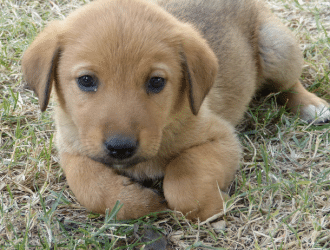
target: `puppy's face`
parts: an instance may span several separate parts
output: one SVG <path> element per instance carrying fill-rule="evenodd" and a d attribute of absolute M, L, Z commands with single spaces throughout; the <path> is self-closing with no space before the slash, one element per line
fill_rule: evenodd
<path fill-rule="evenodd" d="M 80 31 L 68 40 L 61 53 L 58 69 L 58 94 L 64 100 L 61 106 L 68 113 L 78 132 L 81 149 L 90 157 L 109 165 L 117 165 L 122 166 L 131 165 L 154 156 L 157 152 L 162 138 L 162 131 L 171 119 L 171 115 L 176 112 L 175 108 L 185 96 L 182 84 L 181 61 L 179 51 L 162 40 L 155 37 L 156 30 L 152 28 L 148 30 L 120 30 L 119 34 L 116 25 L 108 27 L 97 27 L 102 30 L 107 29 L 106 33 L 98 33 L 92 25 L 84 29 L 80 25 L 84 23 L 79 20 L 75 26 Z"/>
<path fill-rule="evenodd" d="M 75 145 L 79 148 L 72 148 L 72 151 L 81 153 L 108 166 L 121 167 L 131 166 L 141 161 L 148 160 L 156 155 L 163 139 L 162 132 L 176 117 L 186 114 L 191 109 L 196 114 L 206 94 L 212 85 L 216 71 L 216 59 L 205 43 L 191 27 L 185 27 L 185 32 L 191 33 L 189 37 L 184 37 L 182 24 L 158 7 L 151 4 L 129 1 L 98 1 L 78 11 L 62 22 L 47 28 L 36 40 L 25 54 L 23 60 L 23 70 L 28 83 L 38 94 L 42 108 L 47 105 L 52 82 L 54 83 L 60 106 L 65 115 L 65 121 L 60 122 L 60 130 L 66 131 L 62 140 L 70 140 L 66 136 L 74 135 Z M 54 51 L 46 64 L 41 62 L 50 48 Z M 42 73 L 38 77 L 30 66 L 34 63 Z M 45 47 L 43 55 L 35 56 L 37 47 L 41 52 L 48 40 L 49 48 Z M 42 72 L 48 70 L 47 75 Z"/>

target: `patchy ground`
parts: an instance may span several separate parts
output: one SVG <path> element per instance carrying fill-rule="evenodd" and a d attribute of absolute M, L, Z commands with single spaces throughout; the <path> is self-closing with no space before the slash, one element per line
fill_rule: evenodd
<path fill-rule="evenodd" d="M 46 113 L 40 114 L 36 97 L 29 91 L 24 90 L 21 77 L 20 60 L 22 53 L 40 30 L 51 20 L 64 18 L 68 13 L 88 1 L 81 0 L 45 1 L 0 0 L 0 197 L 0 249 L 133 249 L 137 248 L 152 249 L 141 242 L 156 238 L 160 231 L 168 242 L 168 249 L 330 249 L 330 142 L 329 133 L 330 125 L 317 126 L 304 124 L 298 118 L 288 114 L 275 103 L 276 94 L 263 98 L 256 99 L 238 130 L 244 152 L 241 167 L 230 191 L 232 195 L 224 211 L 207 221 L 194 224 L 184 219 L 180 214 L 168 213 L 153 215 L 133 221 L 119 222 L 112 220 L 114 213 L 110 213 L 107 217 L 89 213 L 79 205 L 68 187 L 58 161 L 53 143 L 54 126 L 51 113 L 53 102 Z M 330 16 L 330 2 L 301 0 L 268 0 L 270 7 L 295 34 L 301 45 L 305 59 L 302 81 L 309 90 L 329 100 L 330 94 L 329 76 Z M 159 241 L 158 250 L 165 245 Z"/>

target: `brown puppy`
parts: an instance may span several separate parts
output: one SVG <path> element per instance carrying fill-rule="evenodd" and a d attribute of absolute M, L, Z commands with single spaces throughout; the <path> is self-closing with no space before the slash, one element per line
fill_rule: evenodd
<path fill-rule="evenodd" d="M 42 112 L 46 109 L 53 85 L 59 105 L 56 109 L 57 142 L 62 166 L 70 186 L 80 202 L 90 210 L 103 213 L 119 199 L 124 205 L 118 215 L 119 219 L 134 218 L 169 208 L 181 211 L 191 218 L 205 219 L 222 210 L 226 190 L 233 179 L 240 160 L 240 147 L 234 132 L 234 127 L 241 119 L 253 95 L 258 88 L 267 86 L 273 91 L 283 91 L 282 98 L 289 108 L 295 112 L 299 111 L 302 119 L 322 121 L 329 119 L 330 114 L 327 103 L 304 89 L 299 81 L 303 61 L 300 50 L 291 34 L 259 1 L 249 0 L 172 0 L 155 3 L 139 0 L 98 0 L 81 8 L 70 15 L 63 21 L 54 21 L 39 35 L 25 53 L 22 62 L 24 75 L 28 85 L 37 93 Z M 156 193 L 140 184 L 143 180 L 164 178 L 163 189 L 167 203 Z"/>

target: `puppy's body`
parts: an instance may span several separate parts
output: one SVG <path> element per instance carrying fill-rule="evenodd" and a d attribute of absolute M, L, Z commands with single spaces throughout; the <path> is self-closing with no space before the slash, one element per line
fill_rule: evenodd
<path fill-rule="evenodd" d="M 224 1 L 212 0 L 202 1 L 197 0 L 193 1 L 165 1 L 161 3 L 166 9 L 180 20 L 192 23 L 203 35 L 218 59 L 219 66 L 218 75 L 212 89 L 207 97 L 210 103 L 209 107 L 223 118 L 235 125 L 240 121 L 259 83 L 257 79 L 260 71 L 258 40 L 260 21 L 260 15 L 263 8 L 254 1 Z"/>
<path fill-rule="evenodd" d="M 242 118 L 248 104 L 257 89 L 268 87 L 271 91 L 298 91 L 291 89 L 297 82 L 300 76 L 303 62 L 301 52 L 293 36 L 270 12 L 261 1 L 244 0 L 240 1 L 222 1 L 214 0 L 198 1 L 162 1 L 161 4 L 167 10 L 180 20 L 191 23 L 201 32 L 218 58 L 219 69 L 216 81 L 208 96 L 210 103 L 209 107 L 219 115 L 236 126 Z M 301 104 L 301 100 L 288 103 L 289 108 L 296 110 L 297 105 Z M 307 116 L 302 109 L 302 117 L 308 120 Z M 284 103 L 288 101 L 287 96 L 282 96 Z"/>
<path fill-rule="evenodd" d="M 150 2 L 122 0 L 113 1 L 99 0 L 83 7 L 69 16 L 66 20 L 52 23 L 37 38 L 23 57 L 23 71 L 29 86 L 37 92 L 42 111 L 46 108 L 53 82 L 59 104 L 56 111 L 57 141 L 61 162 L 71 188 L 81 203 L 91 210 L 102 213 L 118 200 L 125 204 L 117 216 L 122 219 L 139 217 L 151 212 L 168 208 L 180 210 L 191 218 L 206 218 L 221 210 L 226 189 L 234 177 L 240 158 L 240 148 L 234 132 L 234 127 L 241 119 L 253 95 L 258 88 L 267 86 L 274 91 L 285 91 L 283 98 L 289 108 L 296 112 L 299 106 L 302 118 L 306 120 L 314 119 L 316 114 L 322 121 L 329 118 L 329 111 L 319 112 L 328 106 L 326 102 L 305 90 L 298 80 L 301 72 L 302 60 L 301 54 L 292 36 L 271 14 L 260 2 L 243 0 L 239 1 L 219 0 L 162 1 L 157 5 Z M 139 180 L 164 178 L 163 188 L 167 204 L 163 202 L 163 198 L 151 190 L 140 185 Z M 80 80 L 87 75 L 94 85 L 85 85 Z M 165 79 L 164 85 L 153 85 L 155 80 Z"/>

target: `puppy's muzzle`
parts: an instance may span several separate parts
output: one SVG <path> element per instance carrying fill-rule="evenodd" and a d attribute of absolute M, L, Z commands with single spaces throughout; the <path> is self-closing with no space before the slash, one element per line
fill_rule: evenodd
<path fill-rule="evenodd" d="M 115 135 L 107 140 L 104 144 L 108 155 L 112 158 L 118 160 L 122 160 L 130 158 L 136 153 L 138 146 L 138 141 L 134 138 L 121 135 Z"/>

